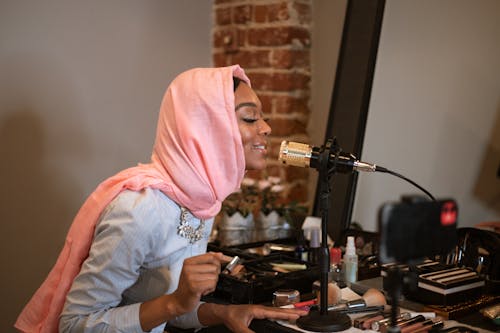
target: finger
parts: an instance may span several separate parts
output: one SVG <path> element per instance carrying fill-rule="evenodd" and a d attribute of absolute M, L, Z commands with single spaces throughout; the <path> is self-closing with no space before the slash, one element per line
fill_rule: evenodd
<path fill-rule="evenodd" d="M 254 316 L 259 319 L 265 319 L 265 318 L 269 319 L 284 320 L 293 321 L 297 319 L 301 316 L 305 315 L 309 312 L 303 310 L 293 309 L 276 309 L 268 307 L 264 307 L 257 310 Z"/>
<path fill-rule="evenodd" d="M 208 288 L 204 291 L 202 292 L 202 296 L 205 296 L 215 291 L 216 289 L 216 287 L 211 287 L 213 288 Z"/>
<path fill-rule="evenodd" d="M 234 257 L 228 256 L 220 252 L 208 252 L 210 253 L 216 257 L 221 263 L 225 263 L 230 262 L 233 258 Z"/>
<path fill-rule="evenodd" d="M 184 276 L 184 282 L 194 286 L 202 284 L 212 285 L 214 286 L 217 284 L 218 280 L 218 275 L 211 274 L 205 273 L 199 273 L 201 274 L 188 275 Z"/>
<path fill-rule="evenodd" d="M 209 263 L 216 264 L 220 265 L 221 261 L 220 256 L 215 253 L 211 252 L 200 255 L 196 256 L 195 256 L 185 259 L 185 261 L 184 262 L 196 264 L 201 263 Z"/>
<path fill-rule="evenodd" d="M 185 263 L 183 269 L 185 272 L 190 273 L 218 273 L 220 270 L 220 265 L 216 264 L 206 263 L 195 263 L 197 264 L 191 263 Z"/>

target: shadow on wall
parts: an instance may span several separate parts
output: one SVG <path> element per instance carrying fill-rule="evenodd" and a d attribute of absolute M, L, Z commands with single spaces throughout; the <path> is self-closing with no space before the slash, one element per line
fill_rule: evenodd
<path fill-rule="evenodd" d="M 498 107 L 495 124 L 490 135 L 490 139 L 485 150 L 480 172 L 477 178 L 474 190 L 474 195 L 489 208 L 500 214 L 500 106 Z"/>
<path fill-rule="evenodd" d="M 55 262 L 64 241 L 66 233 L 78 208 L 81 204 L 82 191 L 68 175 L 67 164 L 69 150 L 80 159 L 88 153 L 85 140 L 78 128 L 78 120 L 75 116 L 74 94 L 71 94 L 71 86 L 61 70 L 36 61 L 21 60 L 3 63 L 2 73 L 12 74 L 9 87 L 5 75 L 0 83 L 3 88 L 0 109 L 0 235 L 2 235 L 0 258 L 2 265 L 2 272 L 0 279 L 2 303 L 0 301 L 0 332 L 14 332 L 13 324 L 23 307 L 43 281 Z M 65 140 L 58 129 L 62 127 L 74 134 L 70 140 Z M 49 137 L 58 137 L 58 140 L 50 140 Z M 50 84 L 45 81 L 50 77 Z"/>
<path fill-rule="evenodd" d="M 69 189 L 58 189 L 59 180 L 53 178 L 44 167 L 44 134 L 39 117 L 31 111 L 25 110 L 8 114 L 0 119 L 0 155 L 2 159 L 0 167 L 0 218 L 3 238 L 2 243 L 2 261 L 5 269 L 0 280 L 5 289 L 2 296 L 3 300 L 2 305 L 3 320 L 8 320 L 4 327 L 10 327 L 23 306 L 44 278 L 63 242 L 62 232 L 66 229 L 72 212 L 67 201 Z"/>
<path fill-rule="evenodd" d="M 64 241 L 64 235 L 74 212 L 67 200 L 71 189 L 58 186 L 67 183 L 54 177 L 44 166 L 44 135 L 40 120 L 36 114 L 27 110 L 9 114 L 0 120 L 0 155 L 2 159 L 0 166 L 0 214 L 2 242 L 2 264 L 4 273 L 0 279 L 3 290 L 1 304 L 2 320 L 7 320 L 4 332 L 10 331 L 11 326 L 21 309 L 45 277 L 53 263 Z"/>

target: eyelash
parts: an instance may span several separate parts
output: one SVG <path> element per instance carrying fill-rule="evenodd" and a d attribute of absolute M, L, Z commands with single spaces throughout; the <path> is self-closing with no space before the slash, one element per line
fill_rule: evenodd
<path fill-rule="evenodd" d="M 260 119 L 248 118 L 243 118 L 243 121 L 249 123 L 253 123 L 259 120 Z M 267 123 L 269 120 L 269 118 L 262 118 L 263 121 Z"/>

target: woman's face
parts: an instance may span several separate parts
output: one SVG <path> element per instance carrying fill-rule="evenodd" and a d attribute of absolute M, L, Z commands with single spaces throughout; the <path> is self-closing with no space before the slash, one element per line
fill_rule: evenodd
<path fill-rule="evenodd" d="M 261 170 L 266 167 L 267 147 L 267 137 L 271 132 L 271 128 L 263 117 L 262 104 L 253 90 L 246 84 L 240 83 L 235 92 L 235 110 L 244 150 L 246 165 L 246 170 Z"/>

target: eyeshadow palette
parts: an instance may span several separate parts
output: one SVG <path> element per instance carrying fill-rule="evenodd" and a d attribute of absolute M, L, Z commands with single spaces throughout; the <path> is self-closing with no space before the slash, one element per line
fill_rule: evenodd
<path fill-rule="evenodd" d="M 483 278 L 479 276 L 477 272 L 467 268 L 462 268 L 456 267 L 418 275 L 418 289 L 415 295 L 419 301 L 428 304 L 450 305 L 477 298 L 479 298 L 483 293 L 485 282 Z"/>

